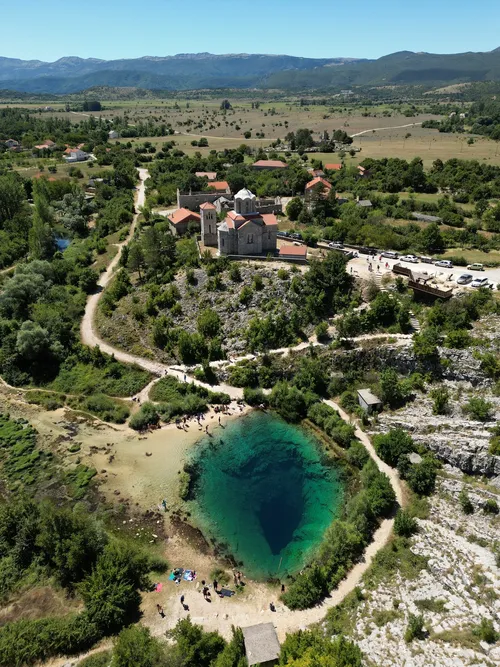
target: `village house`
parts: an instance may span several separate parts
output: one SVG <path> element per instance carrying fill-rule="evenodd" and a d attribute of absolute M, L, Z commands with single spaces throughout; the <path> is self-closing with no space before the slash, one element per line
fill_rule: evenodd
<path fill-rule="evenodd" d="M 114 130 L 110 130 L 108 134 L 108 138 L 111 140 L 115 140 L 120 138 L 120 135 L 118 131 Z"/>
<path fill-rule="evenodd" d="M 200 178 L 207 178 L 208 181 L 215 181 L 217 177 L 217 172 L 200 171 L 196 171 L 194 175 Z"/>
<path fill-rule="evenodd" d="M 173 235 L 182 236 L 192 229 L 199 232 L 200 226 L 200 215 L 185 208 L 180 208 L 167 216 L 169 223 L 169 228 Z"/>
<path fill-rule="evenodd" d="M 307 262 L 307 245 L 282 245 L 279 249 L 279 257 L 282 259 L 290 260 L 298 262 L 302 261 L 303 262 Z"/>
<path fill-rule="evenodd" d="M 312 199 L 315 195 L 319 195 L 319 197 L 325 199 L 329 194 L 333 186 L 325 179 L 321 177 L 316 177 L 307 183 L 305 187 L 305 198 L 308 200 Z"/>
<path fill-rule="evenodd" d="M 247 189 L 243 189 L 234 196 L 234 210 L 229 211 L 224 221 L 217 225 L 217 211 L 214 204 L 207 202 L 200 207 L 202 243 L 206 246 L 217 246 L 219 255 L 259 255 L 276 252 L 278 223 L 274 214 L 258 212 L 256 204 L 256 196 Z"/>
<path fill-rule="evenodd" d="M 342 164 L 336 163 L 330 163 L 324 165 L 324 168 L 329 171 L 338 171 L 342 169 Z"/>
<path fill-rule="evenodd" d="M 9 139 L 8 139 L 3 142 L 8 149 L 15 149 L 20 146 L 19 142 L 16 140 L 11 138 Z"/>
<path fill-rule="evenodd" d="M 363 166 L 362 165 L 358 165 L 357 167 L 358 171 L 358 176 L 361 178 L 368 178 L 370 175 L 370 171 Z"/>
<path fill-rule="evenodd" d="M 281 160 L 269 160 L 263 159 L 257 161 L 253 163 L 252 168 L 259 170 L 273 170 L 284 169 L 289 166 Z"/>
<path fill-rule="evenodd" d="M 89 154 L 79 148 L 66 148 L 63 156 L 66 162 L 69 163 L 79 162 L 88 160 Z"/>
<path fill-rule="evenodd" d="M 230 189 L 229 184 L 225 181 L 212 181 L 208 183 L 207 188 L 210 189 L 214 190 L 218 193 L 225 194 L 230 194 Z"/>

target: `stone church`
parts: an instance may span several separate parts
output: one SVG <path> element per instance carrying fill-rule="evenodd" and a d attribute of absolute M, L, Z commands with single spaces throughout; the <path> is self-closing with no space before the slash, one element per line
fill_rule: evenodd
<path fill-rule="evenodd" d="M 274 254 L 277 247 L 277 236 L 278 224 L 275 214 L 264 214 L 257 212 L 256 196 L 247 189 L 243 189 L 234 196 L 234 210 L 228 212 L 227 216 L 223 222 L 217 223 L 217 212 L 215 206 L 208 202 L 200 206 L 202 244 L 206 246 L 218 247 L 218 255 L 260 255 L 270 253 Z"/>

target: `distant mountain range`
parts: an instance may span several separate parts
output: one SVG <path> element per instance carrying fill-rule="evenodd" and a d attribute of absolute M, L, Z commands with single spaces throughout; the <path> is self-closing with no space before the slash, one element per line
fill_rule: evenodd
<path fill-rule="evenodd" d="M 239 54 L 217 55 L 206 53 L 105 61 L 93 58 L 65 57 L 51 63 L 34 60 L 29 61 L 0 57 L 0 88 L 23 92 L 63 94 L 78 92 L 96 86 L 131 87 L 155 90 L 187 90 L 220 88 L 302 90 L 332 90 L 354 86 L 381 85 L 444 85 L 461 82 L 500 80 L 500 48 L 490 52 L 451 54 L 434 54 L 403 51 L 374 60 L 350 58 L 331 58 L 319 59 L 277 55 Z"/>

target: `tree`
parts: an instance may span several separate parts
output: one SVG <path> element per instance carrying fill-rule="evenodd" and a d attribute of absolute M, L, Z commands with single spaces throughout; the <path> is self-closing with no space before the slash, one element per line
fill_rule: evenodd
<path fill-rule="evenodd" d="M 286 209 L 286 213 L 288 217 L 291 221 L 296 221 L 303 210 L 304 207 L 303 200 L 297 197 L 291 199 L 287 205 Z"/>
<path fill-rule="evenodd" d="M 430 223 L 427 227 L 420 232 L 420 245 L 425 252 L 434 253 L 442 253 L 445 247 L 444 241 L 437 223 Z"/>
<path fill-rule="evenodd" d="M 53 221 L 53 217 L 49 207 L 43 196 L 39 195 L 35 196 L 33 217 L 32 224 L 29 234 L 29 248 L 32 259 L 47 259 L 51 258 L 55 250 L 55 242 L 53 233 L 51 227 Z"/>
<path fill-rule="evenodd" d="M 127 264 L 128 268 L 132 271 L 138 271 L 140 281 L 142 279 L 141 272 L 141 268 L 143 268 L 145 263 L 144 254 L 142 248 L 139 244 L 134 243 L 130 248 L 128 253 Z"/>
<path fill-rule="evenodd" d="M 403 404 L 409 397 L 409 390 L 406 385 L 406 384 L 400 381 L 398 374 L 393 368 L 387 368 L 380 374 L 381 394 L 382 401 L 392 407 L 397 407 Z"/>
<path fill-rule="evenodd" d="M 374 444 L 378 455 L 387 463 L 392 467 L 396 466 L 400 457 L 414 451 L 414 443 L 410 435 L 401 428 L 391 429 L 387 434 L 379 434 L 374 437 Z"/>
<path fill-rule="evenodd" d="M 113 652 L 112 667 L 161 667 L 165 664 L 164 659 L 164 651 L 158 640 L 152 637 L 148 628 L 137 626 L 132 626 L 121 631 L 115 643 Z"/>
<path fill-rule="evenodd" d="M 19 354 L 27 360 L 33 361 L 51 352 L 51 343 L 48 331 L 44 329 L 38 324 L 28 320 L 23 322 L 17 335 L 16 348 Z"/>
<path fill-rule="evenodd" d="M 408 473 L 406 477 L 408 484 L 413 491 L 418 494 L 427 496 L 433 493 L 435 489 L 436 473 L 436 463 L 433 461 L 425 458 L 422 462 L 411 465 Z"/>
<path fill-rule="evenodd" d="M 199 315 L 197 319 L 197 326 L 200 334 L 208 338 L 215 338 L 219 333 L 221 325 L 221 321 L 219 316 L 212 308 L 205 308 Z"/>
<path fill-rule="evenodd" d="M 176 626 L 168 634 L 175 640 L 176 644 L 174 654 L 180 657 L 182 667 L 210 667 L 225 647 L 225 640 L 216 632 L 205 632 L 201 626 L 193 624 L 189 616 L 186 618 L 179 620 Z"/>
<path fill-rule="evenodd" d="M 213 664 L 213 667 L 247 667 L 248 663 L 246 658 L 246 654 L 243 633 L 241 628 L 232 626 L 232 637 L 229 642 L 219 654 Z"/>
<path fill-rule="evenodd" d="M 11 221 L 25 209 L 26 203 L 26 194 L 20 176 L 15 172 L 11 172 L 0 176 L 0 229 L 3 228 L 7 221 Z"/>

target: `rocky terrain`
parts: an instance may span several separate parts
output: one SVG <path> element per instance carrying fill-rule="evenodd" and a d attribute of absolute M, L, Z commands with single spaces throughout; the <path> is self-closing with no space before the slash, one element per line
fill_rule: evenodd
<path fill-rule="evenodd" d="M 174 326 L 192 333 L 196 331 L 197 317 L 202 309 L 209 307 L 218 312 L 222 323 L 221 332 L 222 346 L 227 355 L 237 354 L 245 351 L 244 333 L 251 319 L 256 316 L 263 317 L 270 313 L 275 313 L 278 305 L 286 309 L 292 295 L 289 289 L 292 270 L 277 263 L 264 263 L 257 268 L 253 265 L 242 262 L 239 265 L 241 281 L 232 280 L 227 270 L 220 274 L 221 285 L 214 290 L 213 277 L 208 276 L 205 269 L 194 269 L 194 280 L 188 282 L 185 273 L 179 273 L 174 283 L 181 295 L 177 302 L 181 308 L 165 309 L 161 313 L 171 318 Z M 132 353 L 157 359 L 166 363 L 176 361 L 168 353 L 155 347 L 152 340 L 150 327 L 145 325 L 144 310 L 148 295 L 146 291 L 138 287 L 130 294 L 122 299 L 110 318 L 98 313 L 98 325 L 102 336 L 109 342 Z M 249 299 L 244 304 L 240 299 L 241 290 L 245 287 L 250 289 Z M 262 286 L 258 289 L 255 284 L 255 276 L 262 278 Z M 299 272 L 302 267 L 292 267 Z M 281 268 L 280 275 L 287 278 L 278 277 L 278 272 Z"/>
<path fill-rule="evenodd" d="M 500 398 L 492 394 L 491 390 L 483 390 L 480 395 L 492 405 L 491 419 L 485 422 L 475 420 L 465 413 L 464 409 L 470 397 L 478 395 L 477 389 L 473 391 L 468 383 L 444 382 L 444 386 L 448 387 L 450 392 L 449 408 L 445 415 L 435 415 L 432 410 L 433 402 L 428 394 L 419 395 L 415 401 L 408 403 L 405 407 L 395 411 L 384 411 L 379 415 L 374 432 L 386 431 L 392 428 L 400 427 L 408 431 L 416 442 L 423 444 L 430 448 L 440 460 L 449 463 L 467 474 L 485 475 L 491 478 L 490 482 L 500 488 L 500 457 L 489 453 L 491 429 L 500 417 Z"/>
<path fill-rule="evenodd" d="M 496 632 L 500 631 L 500 576 L 498 548 L 500 518 L 486 513 L 482 509 L 487 498 L 498 498 L 498 494 L 481 485 L 465 483 L 463 474 L 446 466 L 439 478 L 437 491 L 430 501 L 430 512 L 427 519 L 419 521 L 419 532 L 411 539 L 410 552 L 424 558 L 428 563 L 418 572 L 399 569 L 393 577 L 386 577 L 377 582 L 367 580 L 363 592 L 364 599 L 358 603 L 350 619 L 351 635 L 365 653 L 367 664 L 406 667 L 479 665 L 489 667 L 500 664 L 500 643 L 487 643 L 475 630 L 483 618 L 492 622 Z M 424 617 L 424 635 L 407 643 L 405 636 L 410 614 Z M 474 507 L 474 513 L 466 516 L 461 510 L 457 497 L 464 486 Z"/>

